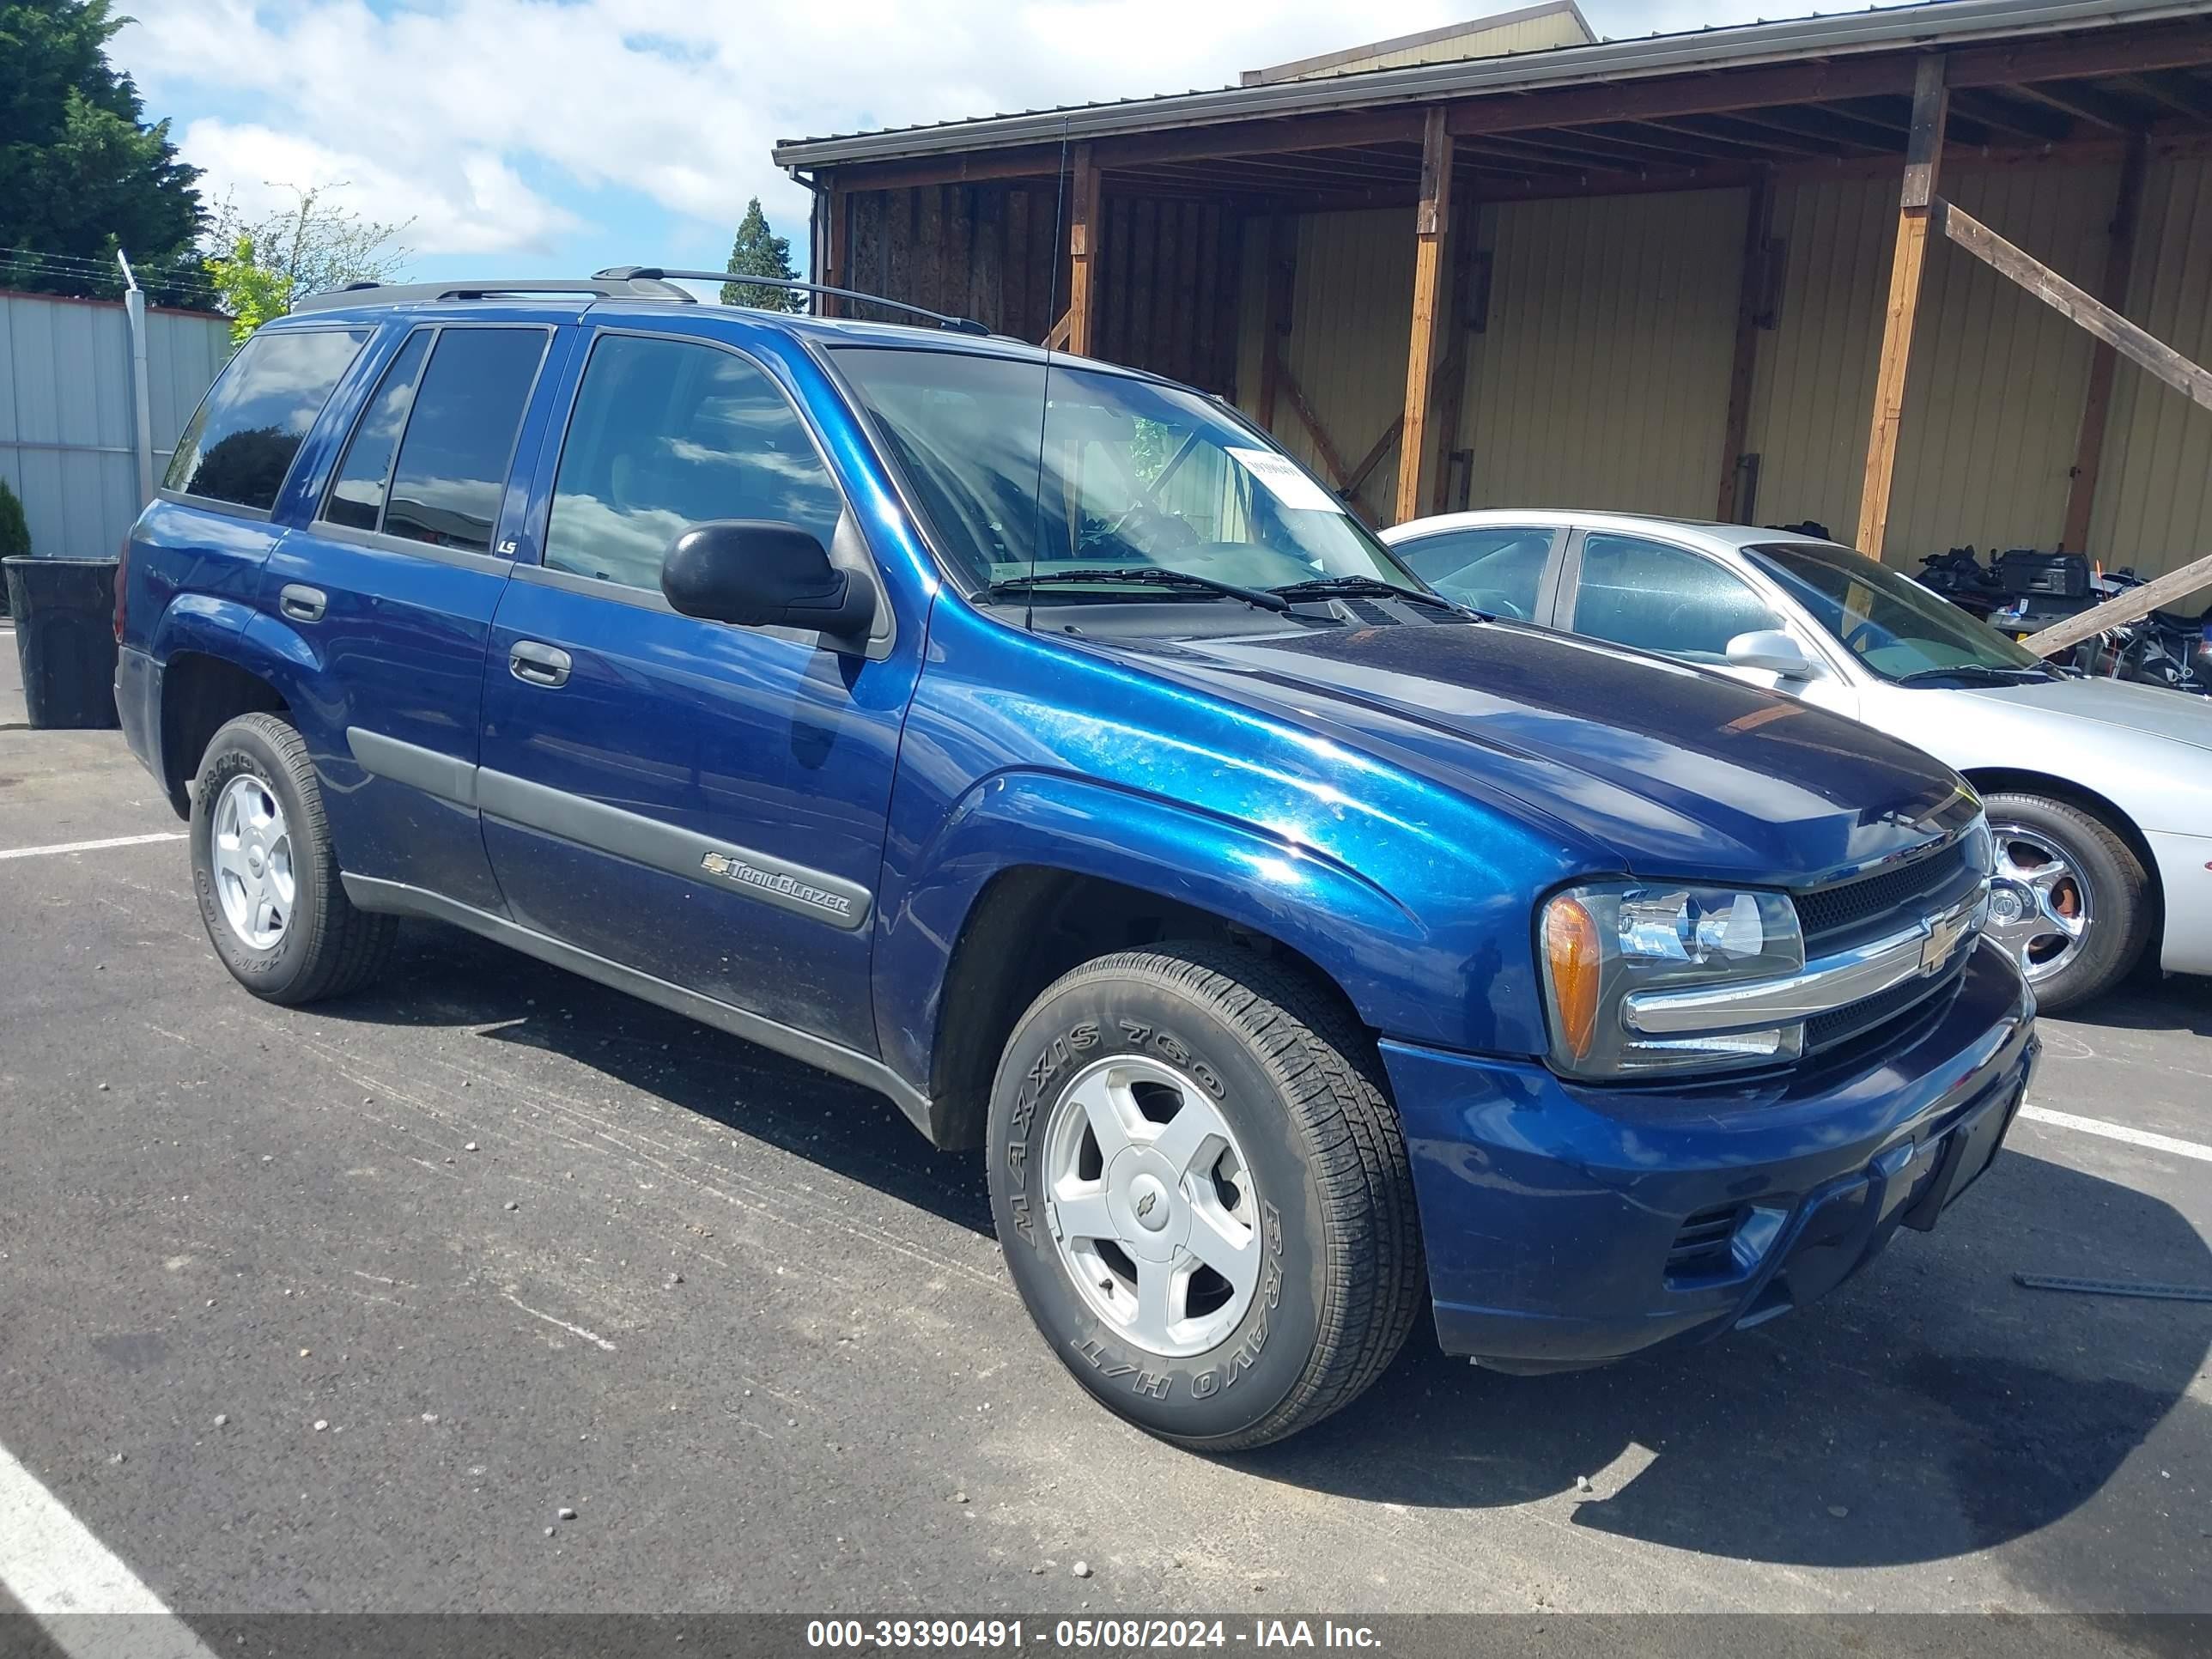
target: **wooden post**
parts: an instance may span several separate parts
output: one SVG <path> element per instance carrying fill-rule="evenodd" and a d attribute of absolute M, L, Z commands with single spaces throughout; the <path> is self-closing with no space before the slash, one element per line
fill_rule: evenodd
<path fill-rule="evenodd" d="M 2086 394 L 2060 550 L 2080 553 L 2086 550 L 2100 476 L 2118 356 L 2115 347 L 2100 340 L 2095 347 Z M 2103 280 L 2097 297 L 2115 308 L 2124 307 L 2131 280 L 2136 242 L 2147 172 L 2147 143 L 2140 132 L 2130 137 L 2124 161 Z"/>
<path fill-rule="evenodd" d="M 1455 443 L 1462 416 L 1470 338 L 1475 321 L 1476 285 L 1480 225 L 1479 203 L 1460 203 L 1455 228 L 1449 239 L 1451 250 L 1448 347 L 1443 350 L 1435 403 L 1434 430 L 1441 436 L 1443 450 L 1449 453 Z M 1450 469 L 1447 465 L 1437 466 L 1429 511 L 1438 514 L 1446 509 Z M 1403 430 L 1402 416 L 1397 429 Z"/>
<path fill-rule="evenodd" d="M 1723 523 L 1735 523 L 1741 506 L 1740 491 L 1755 375 L 1762 302 L 1769 289 L 1766 269 L 1771 237 L 1773 179 L 1771 168 L 1764 168 L 1755 177 L 1750 189 L 1737 317 L 1717 515 Z"/>
<path fill-rule="evenodd" d="M 1856 545 L 1869 556 L 1881 559 L 1886 540 L 1899 431 L 1929 226 L 1948 117 L 1945 60 L 1938 54 L 1922 57 L 1916 71 L 1915 91 L 1894 255 L 1861 500 Z"/>
<path fill-rule="evenodd" d="M 1297 248 L 1297 219 L 1279 213 L 1270 219 L 1259 385 L 1255 413 L 1259 426 L 1271 433 L 1275 430 L 1274 422 L 1283 376 L 1282 349 L 1292 325 L 1293 295 Z"/>
<path fill-rule="evenodd" d="M 1404 428 L 1401 435 L 1395 521 L 1402 523 L 1419 516 L 1422 477 L 1431 436 L 1431 397 L 1437 359 L 1437 324 L 1443 277 L 1444 238 L 1449 226 L 1453 147 L 1443 106 L 1432 106 L 1425 114 L 1420 198 L 1415 211 L 1416 257 L 1407 381 Z"/>
<path fill-rule="evenodd" d="M 1097 318 L 1096 258 L 1101 227 L 1100 179 L 1091 143 L 1083 143 L 1074 148 L 1068 247 L 1071 267 L 1068 349 L 1076 356 L 1090 356 L 1093 352 Z"/>
<path fill-rule="evenodd" d="M 828 194 L 825 271 L 822 280 L 826 287 L 849 287 L 851 194 L 833 179 Z M 822 295 L 822 315 L 830 317 L 844 315 L 843 303 L 836 295 Z"/>
<path fill-rule="evenodd" d="M 2157 609 L 2179 601 L 2200 588 L 2212 586 L 2212 555 L 2196 560 L 2136 588 L 2129 589 L 2110 599 L 2023 641 L 2027 648 L 2045 659 L 2079 644 L 2106 629 L 2138 620 Z"/>

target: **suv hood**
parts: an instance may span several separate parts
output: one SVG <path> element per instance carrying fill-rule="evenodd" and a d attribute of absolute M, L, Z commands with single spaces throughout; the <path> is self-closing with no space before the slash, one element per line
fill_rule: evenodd
<path fill-rule="evenodd" d="M 1802 887 L 1942 838 L 1959 823 L 1970 793 L 1956 775 L 1926 754 L 1855 721 L 1680 664 L 1508 623 L 1353 628 L 1297 635 L 1124 645 L 1161 671 L 1384 758 L 1553 833 L 1628 873 Z"/>

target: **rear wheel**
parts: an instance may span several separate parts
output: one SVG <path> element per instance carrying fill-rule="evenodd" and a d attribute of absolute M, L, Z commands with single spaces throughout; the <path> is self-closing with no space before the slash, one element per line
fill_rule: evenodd
<path fill-rule="evenodd" d="M 1014 1279 L 1038 1327 L 1082 1384 L 1110 1408 L 1158 1436 L 1206 1450 L 1239 1450 L 1287 1437 L 1342 1407 L 1370 1384 L 1397 1353 L 1415 1317 L 1425 1280 L 1407 1154 L 1371 1041 L 1331 994 L 1303 975 L 1237 948 L 1196 942 L 1099 958 L 1050 986 L 1015 1027 L 994 1085 L 988 1141 L 993 1211 Z"/>
<path fill-rule="evenodd" d="M 257 995 L 277 1003 L 301 1004 L 349 993 L 376 977 L 389 957 L 397 930 L 395 918 L 359 912 L 343 892 L 313 764 L 297 731 L 275 714 L 255 713 L 230 720 L 210 739 L 193 790 L 188 838 L 202 920 L 218 955 L 236 979 Z"/>
<path fill-rule="evenodd" d="M 1998 793 L 1984 799 L 1996 850 L 1987 932 L 2016 956 L 2044 1012 L 2056 1012 L 2079 1005 L 2112 988 L 2136 965 L 2148 941 L 2151 919 L 2148 876 L 2127 842 L 2106 821 L 2069 803 L 2025 793 Z"/>

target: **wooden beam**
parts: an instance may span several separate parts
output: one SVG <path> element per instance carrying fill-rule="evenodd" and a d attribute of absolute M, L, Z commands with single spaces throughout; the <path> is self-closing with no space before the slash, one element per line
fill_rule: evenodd
<path fill-rule="evenodd" d="M 1356 496 L 1367 480 L 1396 444 L 1404 428 L 1404 418 L 1402 413 L 1393 420 L 1365 455 L 1351 468 L 1340 488 L 1340 493 L 1348 500 Z"/>
<path fill-rule="evenodd" d="M 1152 163 L 1389 143 L 1415 144 L 1422 141 L 1422 115 L 1419 110 L 1400 108 L 1229 122 L 1100 140 L 1097 145 L 1101 167 L 1115 170 Z"/>
<path fill-rule="evenodd" d="M 1294 283 L 1297 250 L 1297 225 L 1295 217 L 1278 213 L 1270 221 L 1260 380 L 1255 412 L 1260 427 L 1273 433 L 1279 393 L 1284 376 L 1281 352 L 1291 326 Z"/>
<path fill-rule="evenodd" d="M 2212 584 L 2212 556 L 2204 556 L 2024 640 L 2025 647 L 2044 659 L 2081 643 L 2104 630 L 2140 619 L 2153 611 Z"/>
<path fill-rule="evenodd" d="M 2060 551 L 2085 551 L 2099 482 L 2118 362 L 2116 348 L 2100 340 L 2095 349 L 2086 393 Z M 2131 280 L 2136 243 L 2147 173 L 2147 144 L 2139 138 L 2130 143 L 2123 167 L 2099 297 L 2115 308 L 2124 305 Z"/>
<path fill-rule="evenodd" d="M 1048 350 L 1066 349 L 1070 335 L 1073 319 L 1071 313 L 1064 312 L 1041 343 L 1043 348 Z"/>
<path fill-rule="evenodd" d="M 1405 406 L 1395 521 L 1401 523 L 1419 516 L 1423 472 L 1431 433 L 1431 398 L 1436 367 L 1436 329 L 1442 283 L 1443 243 L 1449 224 L 1453 142 L 1443 106 L 1429 109 L 1424 125 L 1421 194 L 1415 210 L 1415 266 Z"/>
<path fill-rule="evenodd" d="M 1745 243 L 1741 263 L 1739 298 L 1717 516 L 1723 523 L 1736 522 L 1742 458 L 1747 438 L 1763 305 L 1769 286 L 1766 269 L 1771 238 L 1773 184 L 1771 174 L 1763 173 L 1753 182 L 1749 193 Z"/>
<path fill-rule="evenodd" d="M 1090 143 L 1077 145 L 1073 151 L 1069 230 L 1070 288 L 1068 349 L 1075 356 L 1088 356 L 1093 353 L 1097 320 L 1097 254 L 1102 228 L 1100 176 Z"/>
<path fill-rule="evenodd" d="M 1922 58 L 1916 71 L 1912 124 L 1908 140 L 1896 241 L 1863 485 L 1856 545 L 1870 557 L 1881 559 L 1886 539 L 1897 452 L 1930 219 L 1947 127 L 1948 101 L 1944 58 L 1931 53 Z"/>
<path fill-rule="evenodd" d="M 2024 95 L 2070 116 L 2120 132 L 2134 132 L 2145 126 L 2148 118 L 2124 100 L 2109 95 L 2094 86 L 2057 81 L 2022 87 Z"/>
<path fill-rule="evenodd" d="M 1293 374 L 1285 366 L 1280 372 L 1281 391 L 1310 435 L 1333 489 L 1344 491 L 1348 473 L 1343 457 Z"/>
<path fill-rule="evenodd" d="M 1462 201 L 1448 244 L 1451 252 L 1449 298 L 1449 346 L 1443 350 L 1435 402 L 1435 428 L 1447 453 L 1455 446 L 1462 416 L 1470 337 L 1477 322 L 1479 216 L 1474 202 Z M 1429 511 L 1438 514 L 1445 510 L 1449 479 L 1449 465 L 1438 465 Z"/>
<path fill-rule="evenodd" d="M 2183 356 L 1953 204 L 1942 204 L 1942 231 L 1951 240 L 2009 278 L 2141 367 L 2206 409 L 2212 409 L 2212 372 Z"/>
<path fill-rule="evenodd" d="M 850 287 L 851 234 L 851 193 L 833 180 L 828 196 L 824 287 Z M 830 318 L 843 315 L 845 303 L 834 295 L 817 295 L 822 303 L 820 314 Z"/>

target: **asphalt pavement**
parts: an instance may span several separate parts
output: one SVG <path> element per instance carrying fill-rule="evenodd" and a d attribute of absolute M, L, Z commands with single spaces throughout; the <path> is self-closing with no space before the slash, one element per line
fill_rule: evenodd
<path fill-rule="evenodd" d="M 368 994 L 305 1011 L 266 1006 L 232 983 L 203 935 L 179 838 L 180 824 L 116 735 L 24 730 L 11 639 L 0 632 L 0 1446 L 155 1597 L 206 1632 L 216 1616 L 319 1611 L 1089 1612 L 2212 1612 L 2212 1306 L 2026 1290 L 2015 1272 L 2212 1285 L 2212 981 L 2141 983 L 2081 1019 L 2051 1020 L 2033 1103 L 2151 1142 L 2033 1121 L 1934 1235 L 1905 1234 L 1872 1269 L 1812 1310 L 1700 1349 L 1574 1376 L 1509 1379 L 1442 1357 L 1425 1326 L 1375 1391 L 1317 1431 L 1262 1453 L 1207 1460 L 1152 1442 L 1091 1405 L 1036 1336 L 998 1260 L 977 1160 L 930 1152 L 890 1105 L 848 1085 L 449 930 L 410 926 L 396 972 Z M 0 1503 L 0 1613 L 13 1585 Z"/>

